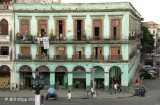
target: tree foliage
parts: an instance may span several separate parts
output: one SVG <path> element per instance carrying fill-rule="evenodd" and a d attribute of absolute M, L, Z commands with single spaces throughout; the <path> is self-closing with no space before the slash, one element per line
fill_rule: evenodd
<path fill-rule="evenodd" d="M 143 54 L 152 53 L 153 52 L 155 48 L 154 44 L 155 42 L 154 35 L 150 33 L 150 30 L 149 32 L 148 27 L 142 24 L 141 27 L 142 32 L 143 30 L 143 38 L 141 39 L 141 43 L 142 47 L 141 52 Z"/>

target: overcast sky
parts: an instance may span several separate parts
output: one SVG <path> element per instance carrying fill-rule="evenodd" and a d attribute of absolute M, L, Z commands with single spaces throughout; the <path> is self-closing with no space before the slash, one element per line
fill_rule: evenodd
<path fill-rule="evenodd" d="M 61 0 L 62 3 L 91 3 L 106 2 L 125 2 L 123 1 L 131 2 L 133 5 L 141 15 L 143 18 L 144 16 L 144 21 L 153 21 L 159 24 L 160 24 L 160 0 Z"/>

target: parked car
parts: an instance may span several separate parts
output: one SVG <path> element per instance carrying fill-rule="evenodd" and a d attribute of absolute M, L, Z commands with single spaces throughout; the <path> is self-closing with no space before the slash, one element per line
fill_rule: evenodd
<path fill-rule="evenodd" d="M 149 72 L 148 73 L 140 74 L 140 78 L 143 79 L 155 79 L 156 77 L 157 76 L 153 73 Z"/>

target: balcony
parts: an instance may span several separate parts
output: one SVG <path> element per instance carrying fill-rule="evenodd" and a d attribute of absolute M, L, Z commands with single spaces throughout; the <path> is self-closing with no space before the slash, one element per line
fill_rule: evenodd
<path fill-rule="evenodd" d="M 136 36 L 129 36 L 129 40 L 135 40 L 136 38 Z"/>
<path fill-rule="evenodd" d="M 9 35 L 0 35 L 0 42 L 10 42 L 11 40 L 11 36 Z"/>
<path fill-rule="evenodd" d="M 91 55 L 91 60 L 104 60 L 104 55 Z"/>
<path fill-rule="evenodd" d="M 72 60 L 86 60 L 86 59 L 85 55 L 72 55 Z"/>
<path fill-rule="evenodd" d="M 54 60 L 67 60 L 67 55 L 54 55 Z"/>
<path fill-rule="evenodd" d="M 0 10 L 7 10 L 8 9 L 4 4 L 0 4 Z"/>
<path fill-rule="evenodd" d="M 108 58 L 108 60 L 122 60 L 122 55 L 109 55 Z"/>
<path fill-rule="evenodd" d="M 16 41 L 17 41 L 20 42 L 18 41 L 23 42 L 32 42 L 33 40 L 33 36 L 16 36 Z"/>
<path fill-rule="evenodd" d="M 31 55 L 29 56 L 18 54 L 18 60 L 32 60 L 32 56 Z"/>
<path fill-rule="evenodd" d="M 9 55 L 0 55 L 0 61 L 10 61 L 11 60 L 11 56 Z"/>
<path fill-rule="evenodd" d="M 48 61 L 49 59 L 49 55 L 36 55 L 36 61 Z"/>

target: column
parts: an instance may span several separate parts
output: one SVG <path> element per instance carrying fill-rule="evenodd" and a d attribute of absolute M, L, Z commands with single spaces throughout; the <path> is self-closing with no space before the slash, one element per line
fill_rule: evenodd
<path fill-rule="evenodd" d="M 74 34 L 74 30 L 73 23 L 74 25 L 73 20 L 71 15 L 68 15 L 68 17 L 66 21 L 66 39 L 68 40 L 72 40 L 74 37 L 73 32 Z"/>
<path fill-rule="evenodd" d="M 121 88 L 123 92 L 127 92 L 128 90 L 128 72 L 125 72 L 121 71 Z M 129 70 L 125 70 L 125 69 L 124 67 L 124 71 L 127 71 Z"/>
<path fill-rule="evenodd" d="M 105 91 L 109 91 L 109 72 L 104 72 L 104 89 Z"/>
<path fill-rule="evenodd" d="M 50 72 L 50 87 L 56 88 L 55 87 L 55 72 Z"/>
<path fill-rule="evenodd" d="M 72 72 L 68 72 L 68 90 L 72 90 L 73 80 L 73 73 Z"/>
<path fill-rule="evenodd" d="M 66 52 L 67 50 L 67 58 L 71 60 L 72 59 L 73 51 L 73 46 L 71 45 L 67 45 Z"/>
<path fill-rule="evenodd" d="M 91 72 L 86 72 L 86 89 L 89 89 L 91 84 Z"/>

